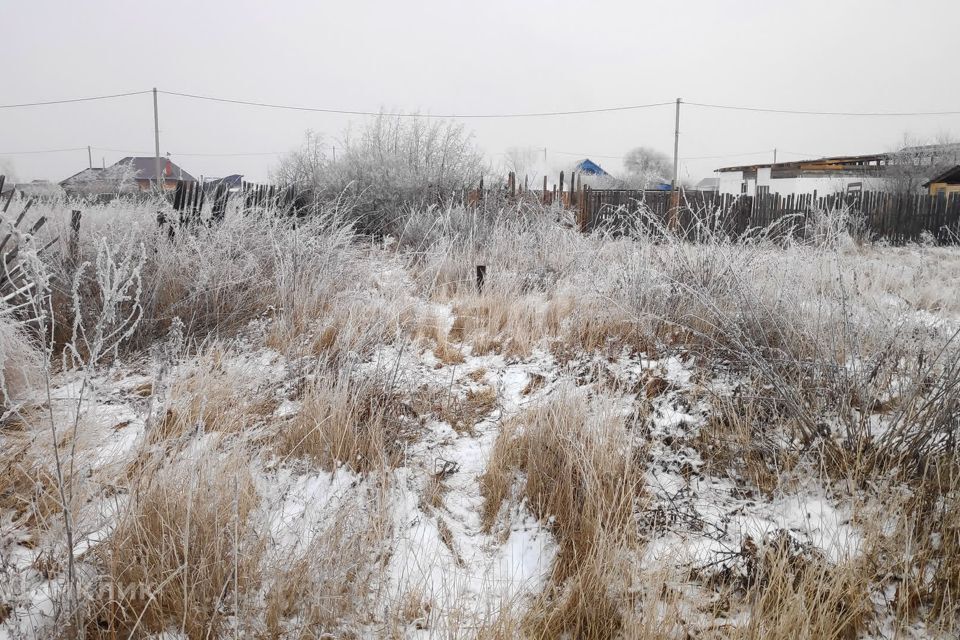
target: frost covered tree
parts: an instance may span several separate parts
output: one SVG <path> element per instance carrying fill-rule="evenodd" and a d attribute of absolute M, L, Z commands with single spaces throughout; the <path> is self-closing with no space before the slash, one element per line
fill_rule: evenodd
<path fill-rule="evenodd" d="M 895 193 L 908 194 L 924 193 L 923 184 L 952 167 L 960 163 L 960 142 L 946 135 L 941 135 L 934 139 L 919 139 L 905 134 L 898 150 L 888 154 L 888 163 L 884 174 L 885 190 Z"/>
<path fill-rule="evenodd" d="M 624 164 L 626 171 L 626 180 L 632 187 L 645 189 L 660 183 L 670 182 L 672 171 L 672 163 L 667 155 L 654 149 L 646 147 L 636 147 L 627 153 L 624 158 Z"/>
<path fill-rule="evenodd" d="M 357 132 L 348 131 L 336 145 L 336 154 L 315 134 L 309 133 L 303 147 L 283 157 L 274 174 L 278 182 L 312 189 L 320 199 L 350 200 L 359 230 L 369 232 L 381 232 L 405 207 L 441 203 L 452 196 L 477 184 L 485 170 L 483 158 L 470 133 L 460 123 L 430 119 L 416 115 L 405 117 L 382 114 L 365 123 Z"/>

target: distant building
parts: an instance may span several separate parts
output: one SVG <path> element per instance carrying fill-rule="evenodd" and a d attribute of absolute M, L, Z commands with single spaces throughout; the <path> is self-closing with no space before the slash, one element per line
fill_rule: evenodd
<path fill-rule="evenodd" d="M 930 195 L 941 195 L 960 194 L 960 165 L 956 165 L 950 169 L 934 177 L 923 185 L 928 191 Z"/>
<path fill-rule="evenodd" d="M 136 184 L 140 191 L 148 191 L 154 189 L 157 183 L 156 172 L 156 157 L 125 157 L 106 170 L 118 169 L 117 173 L 127 173 L 123 180 L 131 180 Z M 164 190 L 174 190 L 178 181 L 191 182 L 196 182 L 197 179 L 167 158 L 161 158 L 161 169 L 163 186 Z"/>
<path fill-rule="evenodd" d="M 107 196 L 116 195 L 118 191 L 117 186 L 114 182 L 108 179 L 109 175 L 106 169 L 98 168 L 87 168 L 63 180 L 59 184 L 69 197 L 87 198 L 91 197 L 101 199 Z"/>
<path fill-rule="evenodd" d="M 220 185 L 225 185 L 229 191 L 237 191 L 242 188 L 243 180 L 243 176 L 240 174 L 233 174 L 220 178 L 207 179 L 204 183 L 204 190 L 208 192 L 216 190 Z"/>
<path fill-rule="evenodd" d="M 589 159 L 584 159 L 577 163 L 574 168 L 574 171 L 583 175 L 592 176 L 608 177 L 610 175 L 600 166 Z"/>
<path fill-rule="evenodd" d="M 34 180 L 28 183 L 18 183 L 12 187 L 22 197 L 50 200 L 63 198 L 65 194 L 64 190 L 58 185 L 46 180 Z"/>
<path fill-rule="evenodd" d="M 699 181 L 695 187 L 696 190 L 701 191 L 714 192 L 719 191 L 720 183 L 720 178 L 705 178 Z"/>
<path fill-rule="evenodd" d="M 110 166 L 103 168 L 87 168 L 63 180 L 59 184 L 70 197 L 94 198 L 100 200 L 108 199 L 120 195 L 129 195 L 152 190 L 157 183 L 155 157 L 126 157 Z M 165 190 L 173 190 L 176 186 L 177 181 L 196 182 L 195 178 L 170 160 L 162 157 L 161 162 L 161 172 L 163 176 L 163 186 Z"/>
<path fill-rule="evenodd" d="M 727 167 L 718 169 L 719 176 L 718 191 L 723 194 L 741 194 L 750 196 L 767 193 L 785 195 L 817 192 L 824 195 L 855 190 L 876 190 L 884 187 L 884 175 L 889 159 L 887 154 L 828 157 L 810 160 Z"/>

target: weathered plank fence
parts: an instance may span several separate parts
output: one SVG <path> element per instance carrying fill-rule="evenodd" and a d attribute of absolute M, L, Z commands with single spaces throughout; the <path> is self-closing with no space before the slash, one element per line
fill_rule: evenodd
<path fill-rule="evenodd" d="M 766 227 L 779 221 L 792 225 L 799 234 L 807 235 L 820 212 L 847 211 L 851 216 L 850 221 L 859 226 L 859 231 L 875 239 L 882 239 L 898 244 L 919 240 L 926 235 L 943 244 L 960 242 L 960 194 L 934 196 L 921 194 L 902 194 L 879 192 L 819 195 L 815 193 L 790 195 L 766 194 L 754 196 L 735 196 L 713 192 L 680 191 L 678 207 L 674 208 L 672 192 L 643 192 L 586 190 L 579 211 L 586 230 L 636 223 L 645 220 L 667 224 L 683 230 L 710 216 L 728 233 L 742 236 L 748 229 Z"/>

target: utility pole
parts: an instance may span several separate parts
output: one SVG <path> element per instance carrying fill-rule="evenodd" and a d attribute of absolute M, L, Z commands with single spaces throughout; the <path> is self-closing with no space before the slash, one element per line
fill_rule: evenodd
<path fill-rule="evenodd" d="M 158 103 L 157 94 L 157 90 L 154 86 L 153 91 L 153 101 L 155 144 L 155 172 L 157 188 L 162 192 L 163 186 L 160 151 L 159 132 Z"/>
<path fill-rule="evenodd" d="M 773 150 L 773 163 L 776 164 L 777 162 L 777 150 L 775 147 Z"/>
<path fill-rule="evenodd" d="M 674 165 L 673 172 L 673 182 L 672 187 L 675 192 L 678 188 L 678 183 L 679 177 L 678 173 L 679 163 L 679 159 L 678 155 L 679 149 L 679 132 L 681 99 L 677 97 L 676 102 L 675 125 Z"/>
<path fill-rule="evenodd" d="M 547 147 L 543 148 L 544 160 L 545 165 L 546 167 L 547 159 Z"/>
<path fill-rule="evenodd" d="M 88 152 L 88 168 L 92 169 L 93 168 L 92 161 L 92 152 L 91 147 L 89 144 L 87 148 Z"/>
<path fill-rule="evenodd" d="M 671 207 L 668 218 L 668 225 L 671 229 L 675 226 L 675 222 L 679 206 L 679 136 L 680 114 L 681 98 L 676 98 L 675 126 L 674 162 L 673 173 Z"/>

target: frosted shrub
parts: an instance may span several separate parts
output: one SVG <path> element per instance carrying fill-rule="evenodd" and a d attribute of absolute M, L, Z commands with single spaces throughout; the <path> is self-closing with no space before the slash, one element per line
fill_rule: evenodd
<path fill-rule="evenodd" d="M 853 245 L 862 246 L 870 240 L 870 231 L 865 219 L 862 214 L 845 206 L 837 209 L 814 209 L 809 214 L 805 231 L 806 239 L 816 247 L 827 248 L 841 248 Z"/>
<path fill-rule="evenodd" d="M 22 327 L 0 308 L 0 395 L 0 414 L 5 414 L 39 384 L 42 360 L 40 352 L 31 344 Z"/>

